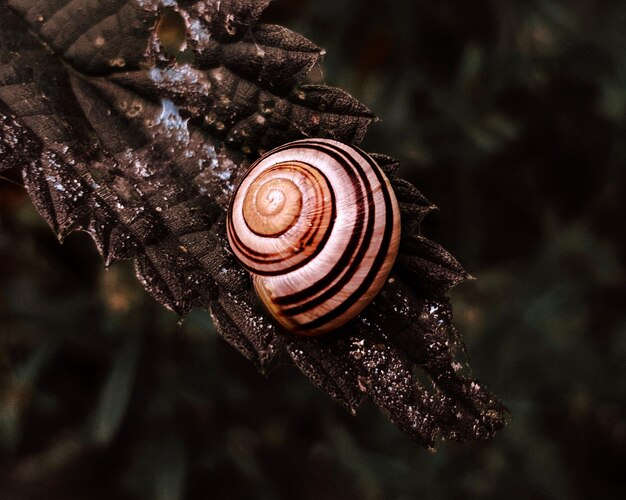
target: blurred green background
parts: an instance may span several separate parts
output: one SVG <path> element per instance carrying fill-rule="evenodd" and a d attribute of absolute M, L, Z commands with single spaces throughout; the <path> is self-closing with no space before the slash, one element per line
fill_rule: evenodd
<path fill-rule="evenodd" d="M 365 148 L 402 159 L 401 176 L 411 179 L 440 209 L 423 224 L 423 233 L 446 246 L 478 280 L 454 289 L 455 321 L 467 345 L 474 374 L 504 400 L 512 414 L 511 423 L 489 443 L 442 443 L 435 455 L 420 449 L 367 403 L 355 419 L 316 389 L 285 358 L 266 379 L 216 335 L 207 312 L 196 311 L 183 323 L 155 303 L 137 283 L 130 264 L 116 264 L 106 271 L 88 236 L 72 235 L 62 247 L 34 210 L 23 189 L 5 179 L 0 180 L 0 494 L 3 499 L 77 499 L 290 498 L 361 499 L 466 498 L 497 499 L 624 498 L 626 466 L 626 1 L 478 0 L 281 0 L 273 3 L 263 20 L 288 25 L 327 50 L 324 65 L 310 76 L 348 90 L 374 110 L 383 122 L 372 126 Z"/>

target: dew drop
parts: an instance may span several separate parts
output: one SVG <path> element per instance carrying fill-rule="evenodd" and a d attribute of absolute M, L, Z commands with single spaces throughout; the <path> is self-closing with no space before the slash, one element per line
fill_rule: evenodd
<path fill-rule="evenodd" d="M 109 65 L 112 67 L 117 67 L 122 68 L 126 66 L 126 62 L 124 58 L 122 57 L 117 57 L 109 60 Z"/>
<path fill-rule="evenodd" d="M 233 14 L 228 14 L 226 17 L 225 27 L 226 31 L 230 36 L 234 36 L 236 33 L 235 18 Z"/>

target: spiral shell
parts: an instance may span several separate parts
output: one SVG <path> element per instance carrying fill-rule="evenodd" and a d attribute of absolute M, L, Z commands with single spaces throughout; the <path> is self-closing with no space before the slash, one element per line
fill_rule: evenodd
<path fill-rule="evenodd" d="M 308 335 L 322 334 L 341 326 L 361 312 L 380 290 L 390 272 L 398 252 L 400 233 L 400 217 L 397 201 L 387 178 L 373 159 L 358 148 L 334 140 L 320 139 L 306 139 L 287 144 L 272 151 L 255 162 L 244 176 L 232 200 L 228 213 L 227 232 L 230 245 L 240 264 L 251 273 L 256 291 L 267 309 L 283 327 L 293 332 Z"/>

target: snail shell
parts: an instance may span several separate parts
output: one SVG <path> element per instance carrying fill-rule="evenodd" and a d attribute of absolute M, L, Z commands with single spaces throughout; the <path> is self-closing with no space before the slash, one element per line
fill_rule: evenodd
<path fill-rule="evenodd" d="M 400 236 L 400 215 L 396 198 L 388 180 L 374 160 L 358 148 L 334 140 L 320 139 L 307 139 L 290 143 L 271 151 L 253 164 L 243 178 L 231 202 L 228 214 L 227 232 L 230 245 L 240 264 L 251 273 L 256 292 L 267 309 L 283 327 L 293 332 L 308 335 L 322 334 L 341 326 L 361 312 L 383 286 L 397 256 Z"/>

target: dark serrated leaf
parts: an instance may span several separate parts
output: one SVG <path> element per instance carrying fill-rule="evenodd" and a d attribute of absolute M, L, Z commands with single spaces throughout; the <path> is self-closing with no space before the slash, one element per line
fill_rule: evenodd
<path fill-rule="evenodd" d="M 393 182 L 396 177 L 397 171 L 400 165 L 399 161 L 389 156 L 381 154 L 375 153 L 370 153 L 370 155 L 377 163 L 382 169 L 385 173 L 388 178 Z"/>
<path fill-rule="evenodd" d="M 357 144 L 374 118 L 367 108 L 340 89 L 301 83 L 323 53 L 315 44 L 284 28 L 256 22 L 269 1 L 224 0 L 220 2 L 137 0 L 95 2 L 88 0 L 0 0 L 0 168 L 22 167 L 25 184 L 36 207 L 61 239 L 74 229 L 90 233 L 107 264 L 120 259 L 133 259 L 140 281 L 159 302 L 184 316 L 193 307 L 210 308 L 219 333 L 262 371 L 284 345 L 298 367 L 320 388 L 353 411 L 367 394 L 402 429 L 425 446 L 433 446 L 437 437 L 459 440 L 488 438 L 503 425 L 506 411 L 498 401 L 478 383 L 462 375 L 465 363 L 456 359 L 460 344 L 451 323 L 451 311 L 444 292 L 468 277 L 456 260 L 439 246 L 418 235 L 420 220 L 435 207 L 410 183 L 396 178 L 397 162 L 386 156 L 374 155 L 391 179 L 401 207 L 403 230 L 401 252 L 394 273 L 382 293 L 361 316 L 336 333 L 317 339 L 304 339 L 284 334 L 270 321 L 253 293 L 250 278 L 236 263 L 228 249 L 224 228 L 225 210 L 238 180 L 254 157 L 279 144 L 308 136 L 329 137 Z M 163 21 L 169 18 L 186 28 L 179 54 L 172 55 L 159 41 Z"/>
<path fill-rule="evenodd" d="M 223 46 L 222 52 L 221 63 L 234 73 L 263 87 L 277 94 L 290 92 L 297 84 L 301 83 L 320 58 L 322 51 L 307 39 L 281 26 L 264 24 L 255 27 L 254 31 L 247 31 L 243 39 L 239 42 Z M 196 56 L 201 60 L 203 54 L 197 51 Z"/>
<path fill-rule="evenodd" d="M 2 103 L 0 103 L 0 136 L 2 139 L 0 142 L 0 157 L 2 160 L 0 163 L 0 171 L 21 165 L 20 164 L 23 151 L 37 150 L 38 146 L 26 129 L 20 126 L 15 120 L 10 110 Z M 0 75 L 0 82 L 2 78 Z"/>
<path fill-rule="evenodd" d="M 397 263 L 397 267 L 404 277 L 405 281 L 409 283 L 418 283 L 423 287 L 426 283 L 427 289 L 421 288 L 421 293 L 430 292 L 438 294 L 444 294 L 452 287 L 466 280 L 469 276 L 455 258 L 439 245 L 421 236 L 412 235 L 403 237 L 401 244 L 401 248 Z"/>
<path fill-rule="evenodd" d="M 416 187 L 406 180 L 396 178 L 392 182 L 398 201 L 402 217 L 403 229 L 403 236 L 412 235 L 418 231 L 419 225 L 423 218 L 437 208 L 423 196 Z"/>
<path fill-rule="evenodd" d="M 349 356 L 350 348 L 347 337 L 343 335 L 336 339 L 328 337 L 305 339 L 287 338 L 285 344 L 286 348 L 294 362 L 311 381 L 334 399 L 347 407 L 350 411 L 354 412 L 365 397 L 366 390 L 359 385 L 358 380 L 355 376 L 355 368 Z"/>
<path fill-rule="evenodd" d="M 243 36 L 247 33 L 251 26 L 254 26 L 263 12 L 269 5 L 271 0 L 225 0 L 213 2 L 186 0 L 182 3 L 183 6 L 188 5 L 191 12 L 197 15 L 201 23 L 205 24 L 209 32 L 222 42 L 228 42 L 239 37 Z"/>

